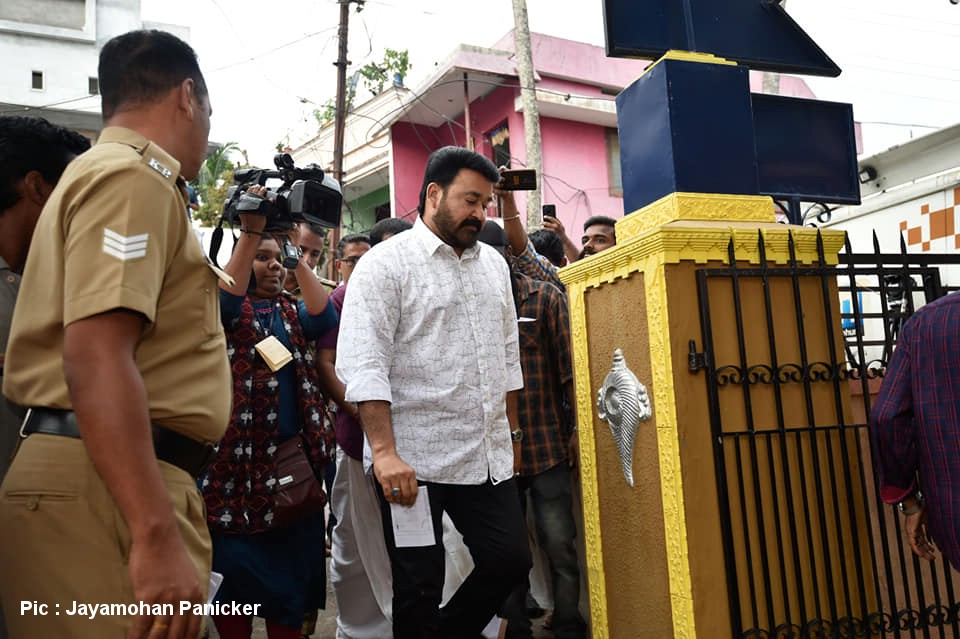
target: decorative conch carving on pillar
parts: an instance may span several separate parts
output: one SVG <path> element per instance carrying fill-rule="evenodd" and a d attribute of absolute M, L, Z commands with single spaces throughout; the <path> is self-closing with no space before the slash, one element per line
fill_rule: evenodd
<path fill-rule="evenodd" d="M 627 366 L 620 348 L 614 350 L 612 367 L 598 393 L 597 405 L 599 417 L 607 421 L 619 452 L 623 472 L 629 486 L 634 487 L 632 467 L 634 445 L 640 422 L 649 420 L 652 415 L 652 407 L 645 387 Z"/>

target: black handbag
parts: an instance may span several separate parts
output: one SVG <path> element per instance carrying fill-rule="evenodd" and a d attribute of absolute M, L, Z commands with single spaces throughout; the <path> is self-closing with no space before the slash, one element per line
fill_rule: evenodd
<path fill-rule="evenodd" d="M 274 515 L 272 528 L 281 528 L 289 526 L 311 515 L 321 511 L 328 501 L 322 485 L 316 476 L 306 450 L 302 435 L 298 434 L 279 444 L 276 459 L 276 474 L 277 484 L 274 496 Z"/>

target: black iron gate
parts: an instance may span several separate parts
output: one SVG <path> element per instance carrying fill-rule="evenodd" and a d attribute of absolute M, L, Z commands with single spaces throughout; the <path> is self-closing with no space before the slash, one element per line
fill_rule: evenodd
<path fill-rule="evenodd" d="M 879 499 L 867 423 L 870 407 L 903 322 L 916 308 L 946 293 L 940 270 L 960 269 L 960 256 L 936 255 L 881 254 L 874 236 L 874 254 L 853 254 L 848 243 L 838 265 L 827 264 L 819 237 L 819 263 L 798 265 L 791 237 L 789 262 L 784 266 L 767 265 L 763 236 L 759 236 L 759 266 L 739 264 L 731 241 L 728 266 L 702 269 L 697 274 L 704 352 L 699 355 L 691 342 L 691 371 L 706 369 L 733 630 L 736 638 L 960 637 L 960 582 L 941 557 L 931 564 L 917 560 L 902 540 L 899 517 Z"/>

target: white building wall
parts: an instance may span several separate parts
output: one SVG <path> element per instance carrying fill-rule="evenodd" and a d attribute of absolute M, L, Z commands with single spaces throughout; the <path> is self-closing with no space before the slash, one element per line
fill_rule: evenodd
<path fill-rule="evenodd" d="M 84 2 L 86 16 L 93 24 L 84 24 L 82 29 L 72 29 L 4 20 L 0 20 L 0 96 L 0 102 L 38 107 L 42 106 L 98 112 L 100 107 L 99 96 L 90 96 L 88 79 L 97 76 L 98 55 L 102 45 L 115 36 L 128 31 L 143 28 L 161 28 L 185 39 L 189 38 L 189 28 L 172 25 L 145 25 L 141 19 L 140 0 L 10 0 L 14 2 L 29 2 L 34 15 L 43 15 L 45 11 L 54 11 L 65 2 Z M 35 91 L 31 86 L 32 71 L 42 71 L 44 75 L 44 89 Z"/>

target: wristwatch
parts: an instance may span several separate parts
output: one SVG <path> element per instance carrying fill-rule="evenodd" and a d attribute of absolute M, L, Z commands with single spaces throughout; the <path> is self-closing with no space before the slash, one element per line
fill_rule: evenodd
<path fill-rule="evenodd" d="M 511 431 L 511 440 L 515 442 L 520 442 L 523 438 L 523 431 L 520 429 L 516 429 L 518 430 Z"/>
<path fill-rule="evenodd" d="M 913 494 L 902 500 L 896 504 L 898 510 L 905 515 L 913 515 L 920 511 L 924 506 L 924 499 L 922 493 L 918 490 Z M 911 497 L 915 498 L 915 503 L 912 507 L 908 507 L 905 500 Z"/>

